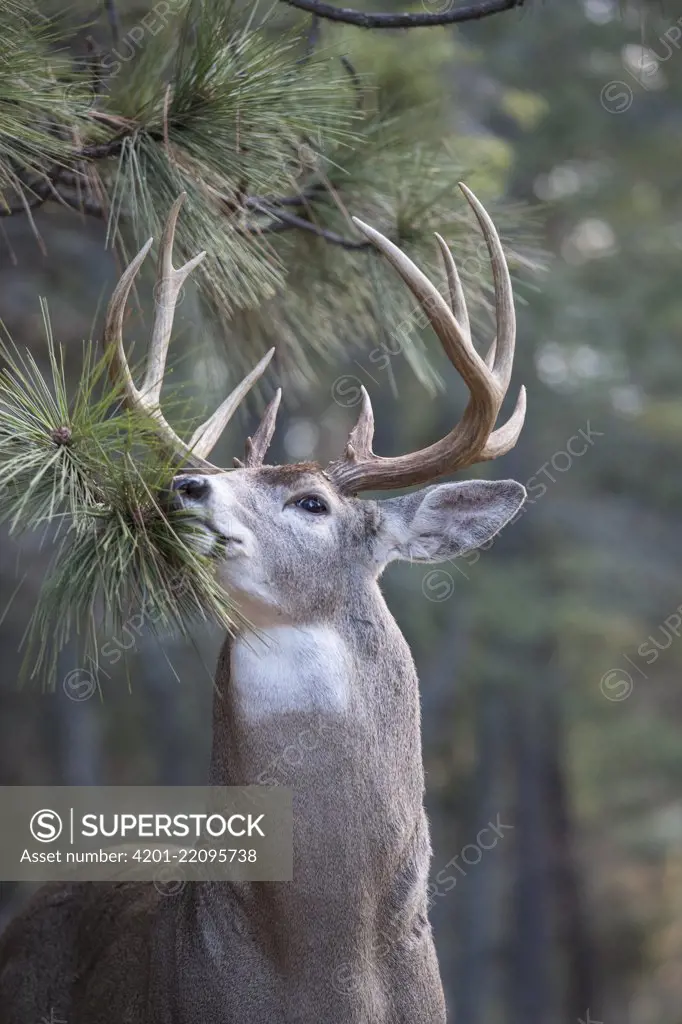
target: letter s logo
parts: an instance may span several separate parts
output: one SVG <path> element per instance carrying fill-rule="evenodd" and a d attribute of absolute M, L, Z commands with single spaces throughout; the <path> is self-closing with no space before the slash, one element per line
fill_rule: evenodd
<path fill-rule="evenodd" d="M 54 811 L 48 809 L 44 809 L 37 812 L 32 816 L 29 827 L 32 835 L 37 841 L 45 843 L 54 841 L 60 836 L 63 826 L 60 816 Z"/>

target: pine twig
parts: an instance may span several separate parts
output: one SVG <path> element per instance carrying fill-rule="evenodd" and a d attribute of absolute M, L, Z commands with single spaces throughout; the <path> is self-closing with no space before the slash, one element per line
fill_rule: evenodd
<path fill-rule="evenodd" d="M 328 229 L 323 228 L 310 221 L 281 209 L 271 208 L 267 205 L 251 202 L 250 206 L 260 212 L 275 218 L 273 222 L 260 228 L 256 226 L 251 226 L 247 228 L 248 233 L 266 233 L 294 228 L 306 231 L 315 235 L 330 243 L 348 250 L 364 250 L 373 248 L 369 241 L 354 241 Z"/>
<path fill-rule="evenodd" d="M 468 6 L 435 13 L 369 13 L 341 7 L 336 7 L 321 0 L 281 0 L 291 6 L 317 17 L 370 29 L 414 28 L 453 24 L 479 20 L 523 6 L 526 0 L 481 0 Z"/>
<path fill-rule="evenodd" d="M 344 69 L 348 75 L 352 83 L 356 93 L 358 110 L 362 110 L 363 104 L 363 92 L 360 78 L 354 66 L 350 60 L 346 55 L 341 55 L 340 61 Z"/>
<path fill-rule="evenodd" d="M 34 189 L 34 194 L 28 198 L 22 194 L 22 198 L 19 205 L 14 206 L 9 204 L 5 205 L 0 205 L 0 218 L 14 216 L 18 214 L 26 213 L 30 210 L 36 209 L 45 203 L 49 197 L 49 191 L 45 190 L 38 193 Z"/>
<path fill-rule="evenodd" d="M 348 250 L 363 250 L 372 248 L 368 241 L 354 241 L 328 229 L 321 227 L 306 219 L 285 211 L 280 207 L 306 205 L 310 197 L 303 195 L 298 196 L 262 199 L 258 197 L 244 197 L 241 207 L 261 213 L 273 219 L 264 225 L 249 224 L 237 229 L 240 234 L 254 236 L 276 233 L 294 229 L 303 230 Z M 66 170 L 30 188 L 30 198 L 22 194 L 21 204 L 14 206 L 0 207 L 0 218 L 25 213 L 42 205 L 50 199 L 74 210 L 98 219 L 106 219 L 108 215 L 102 204 L 91 195 L 75 194 L 58 186 L 58 182 L 66 187 L 77 188 L 79 183 L 76 175 Z"/>
<path fill-rule="evenodd" d="M 131 133 L 129 132 L 124 132 L 112 139 L 102 143 L 91 144 L 84 146 L 75 157 L 88 160 L 105 159 L 112 157 L 119 156 L 125 141 Z"/>
<path fill-rule="evenodd" d="M 108 213 L 98 201 L 90 196 L 86 196 L 82 194 L 73 195 L 60 189 L 58 192 L 58 198 L 61 203 L 76 211 L 101 220 L 107 220 Z"/>
<path fill-rule="evenodd" d="M 306 43 L 306 60 L 310 57 L 314 51 L 319 39 L 320 31 L 320 18 L 314 13 L 311 20 L 311 24 Z"/>
<path fill-rule="evenodd" d="M 324 183 L 320 182 L 310 186 L 302 192 L 296 195 L 291 196 L 269 197 L 260 199 L 256 197 L 251 197 L 246 201 L 246 205 L 264 203 L 270 206 L 308 206 L 310 202 L 328 192 L 327 186 Z"/>
<path fill-rule="evenodd" d="M 114 45 L 118 44 L 120 36 L 120 27 L 118 13 L 115 4 L 115 0 L 104 0 L 104 8 L 108 20 L 112 38 Z"/>

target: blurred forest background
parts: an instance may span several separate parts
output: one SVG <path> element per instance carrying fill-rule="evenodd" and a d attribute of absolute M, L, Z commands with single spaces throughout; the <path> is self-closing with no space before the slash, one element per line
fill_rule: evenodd
<path fill-rule="evenodd" d="M 611 1024 L 682 1024 L 682 694 L 676 686 L 682 664 L 682 445 L 682 169 L 682 17 L 672 0 L 645 7 L 615 0 L 546 0 L 475 23 L 398 32 L 372 32 L 310 19 L 280 4 L 263 30 L 270 40 L 298 28 L 308 49 L 345 60 L 346 89 L 399 120 L 400 144 L 387 164 L 383 135 L 354 170 L 363 205 L 346 196 L 350 210 L 379 225 L 393 195 L 395 220 L 420 221 L 420 203 L 459 216 L 459 236 L 470 235 L 465 278 L 478 292 L 488 281 L 487 257 L 453 182 L 460 173 L 502 222 L 513 260 L 520 331 L 512 391 L 525 382 L 530 397 L 526 426 L 515 450 L 485 472 L 526 482 L 530 499 L 524 514 L 487 550 L 439 568 L 392 567 L 384 578 L 388 601 L 414 652 L 422 684 L 427 800 L 434 841 L 431 913 L 450 1012 L 458 1024 L 547 1024 L 593 1020 Z M 257 348 L 282 335 L 270 388 L 284 380 L 286 403 L 269 461 L 324 460 L 338 453 L 354 417 L 360 382 L 369 388 L 378 423 L 376 450 L 387 455 L 423 445 L 448 430 L 462 407 L 463 393 L 429 335 L 398 346 L 395 317 L 377 288 L 343 316 L 352 282 L 371 279 L 377 260 L 308 235 L 284 253 L 287 283 L 305 310 L 286 320 L 271 301 L 257 322 L 241 311 L 224 329 L 190 297 L 180 308 L 174 350 L 178 376 L 212 409 Z M 10 539 L 5 530 L 0 543 L 0 659 L 0 784 L 202 783 L 208 764 L 213 663 L 221 637 L 207 630 L 187 641 L 156 642 L 143 627 L 115 640 L 128 657 L 102 662 L 101 696 L 72 651 L 64 650 L 51 693 L 17 685 L 22 655 L 19 646 L 51 554 L 41 532 Z M 45 365 L 47 352 L 38 296 L 46 296 L 53 329 L 75 387 L 84 339 L 96 338 L 102 310 L 119 269 L 101 219 L 50 203 L 0 220 L 0 315 L 15 341 Z M 69 4 L 76 58 L 112 46 L 109 23 L 88 4 Z M 127 35 L 153 5 L 118 0 L 119 47 L 126 83 L 150 39 Z M 232 427 L 217 456 L 226 466 L 255 420 Z M 18 908 L 26 893 L 7 883 L 1 887 L 0 924 Z M 488 822 L 498 823 L 499 842 L 485 851 L 475 837 Z M 295 352 L 296 315 L 308 317 L 300 339 L 310 365 Z M 443 11 L 447 0 L 426 0 L 412 11 Z M 325 276 L 311 283 L 309 267 L 324 260 Z M 442 383 L 435 388 L 421 346 Z M 482 308 L 480 339 L 491 329 Z"/>

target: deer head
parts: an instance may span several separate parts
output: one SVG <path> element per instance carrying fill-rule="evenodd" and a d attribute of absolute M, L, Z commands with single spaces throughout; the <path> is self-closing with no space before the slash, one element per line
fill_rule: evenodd
<path fill-rule="evenodd" d="M 471 396 L 462 417 L 446 436 L 423 450 L 387 459 L 373 453 L 373 411 L 364 387 L 360 415 L 341 457 L 324 468 L 313 463 L 267 467 L 263 462 L 274 431 L 281 389 L 269 404 L 253 437 L 247 440 L 244 462 L 234 459 L 237 469 L 222 471 L 207 459 L 240 402 L 264 372 L 275 350 L 268 352 L 186 444 L 171 428 L 158 407 L 176 300 L 182 285 L 205 252 L 176 269 L 172 264 L 173 237 L 183 195 L 173 205 L 161 242 L 156 291 L 157 307 L 144 380 L 138 390 L 129 369 L 122 340 L 123 311 L 132 283 L 151 246 L 151 239 L 124 272 L 110 303 L 104 331 L 113 377 L 123 382 L 125 401 L 152 417 L 162 443 L 188 466 L 173 479 L 174 499 L 203 525 L 202 548 L 216 556 L 220 579 L 241 603 L 245 614 L 255 625 L 310 622 L 331 617 L 361 588 L 362 580 L 375 581 L 388 562 L 397 559 L 424 562 L 446 561 L 485 543 L 510 520 L 526 498 L 523 486 L 511 480 L 445 483 L 381 501 L 356 497 L 362 491 L 395 489 L 431 483 L 472 464 L 497 458 L 513 448 L 525 418 L 525 388 L 521 388 L 514 412 L 504 426 L 494 427 L 510 381 L 515 347 L 515 316 L 511 283 L 499 236 L 487 212 L 467 187 L 460 185 L 485 236 L 493 269 L 497 334 L 484 360 L 473 347 L 467 307 L 455 262 L 444 240 L 436 235 L 446 271 L 449 295 L 447 300 L 404 253 L 383 235 L 354 217 L 355 224 L 396 269 L 425 312 L 451 363 L 465 380 Z"/>

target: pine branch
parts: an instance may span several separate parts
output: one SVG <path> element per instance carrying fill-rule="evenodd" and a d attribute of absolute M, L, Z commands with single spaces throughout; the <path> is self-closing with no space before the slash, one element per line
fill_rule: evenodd
<path fill-rule="evenodd" d="M 113 43 L 115 45 L 119 42 L 120 34 L 120 25 L 118 13 L 115 4 L 115 0 L 104 0 L 104 7 L 111 33 Z"/>
<path fill-rule="evenodd" d="M 56 165 L 46 173 L 41 180 L 30 182 L 19 177 L 13 189 L 19 194 L 19 202 L 15 204 L 8 203 L 0 208 L 0 217 L 5 217 L 26 214 L 51 200 L 99 219 L 106 219 L 107 214 L 102 205 L 90 195 L 73 195 L 71 190 L 80 191 L 85 176 L 60 165 Z"/>
<path fill-rule="evenodd" d="M 303 196 L 274 198 L 266 200 L 255 197 L 245 197 L 243 207 L 273 218 L 265 224 L 247 224 L 236 229 L 239 234 L 254 237 L 291 230 L 300 230 L 308 232 L 331 244 L 350 250 L 367 250 L 377 252 L 370 243 L 346 238 L 335 232 L 324 228 L 307 219 L 286 212 L 276 207 L 290 205 L 303 205 L 308 202 Z M 0 218 L 24 213 L 42 206 L 47 200 L 52 200 L 84 214 L 102 220 L 107 220 L 108 212 L 100 202 L 90 196 L 79 195 L 58 186 L 52 180 L 32 187 L 33 196 L 24 196 L 18 205 L 0 208 Z"/>
<path fill-rule="evenodd" d="M 261 233 L 274 230 L 279 231 L 287 228 L 295 228 L 306 231 L 330 243 L 348 250 L 366 250 L 377 251 L 368 241 L 355 241 L 344 237 L 337 233 L 319 226 L 308 220 L 284 211 L 271 208 L 261 202 L 253 201 L 249 205 L 260 212 L 270 215 L 277 219 L 273 223 L 262 228 L 251 227 L 246 230 L 252 233 Z"/>
<path fill-rule="evenodd" d="M 119 156 L 121 152 L 126 139 L 131 137 L 134 133 L 134 129 L 121 133 L 112 139 L 101 143 L 87 145 L 81 148 L 79 152 L 74 155 L 76 160 L 94 160 L 107 159 Z"/>
<path fill-rule="evenodd" d="M 319 0 L 281 0 L 291 6 L 317 17 L 369 29 L 404 29 L 454 24 L 478 20 L 524 6 L 525 0 L 482 0 L 468 6 L 436 13 L 369 13 L 347 8 L 337 7 Z"/>
<path fill-rule="evenodd" d="M 220 207 L 229 215 L 248 209 L 265 215 L 271 220 L 263 224 L 248 224 L 235 228 L 243 236 L 257 236 L 295 229 L 306 231 L 332 244 L 350 250 L 375 250 L 368 242 L 349 239 L 299 216 L 282 211 L 282 207 L 305 207 L 310 209 L 312 203 L 326 197 L 327 190 L 325 184 L 317 183 L 299 195 L 274 197 L 241 196 L 238 201 L 221 200 Z M 57 165 L 46 176 L 44 180 L 32 183 L 22 182 L 20 203 L 0 208 L 0 218 L 26 213 L 51 200 L 98 219 L 106 220 L 109 215 L 103 204 L 91 195 L 73 194 L 73 190 L 79 192 L 85 175 Z M 75 155 L 76 160 L 91 159 L 104 159 L 119 154 L 125 137 L 121 136 L 109 142 L 83 148 Z"/>
<path fill-rule="evenodd" d="M 97 57 L 74 70 L 64 61 L 45 85 L 47 95 L 64 90 L 55 111 L 40 106 L 40 116 L 55 133 L 62 152 L 47 159 L 43 145 L 34 166 L 26 163 L 7 130 L 9 155 L 2 214 L 27 216 L 44 203 L 56 203 L 107 223 L 107 239 L 127 261 L 149 235 L 158 237 L 166 210 L 182 190 L 189 195 L 176 244 L 188 258 L 202 248 L 212 254 L 194 277 L 206 311 L 217 318 L 224 339 L 240 336 L 235 358 L 241 367 L 275 340 L 304 377 L 309 371 L 308 348 L 326 352 L 344 343 L 336 325 L 343 319 L 349 337 L 373 336 L 380 320 L 400 325 L 414 319 L 408 299 L 365 242 L 349 229 L 351 211 L 371 222 L 414 257 L 427 272 L 437 272 L 430 232 L 437 229 L 452 242 L 466 267 L 471 227 L 453 212 L 451 198 L 456 180 L 472 171 L 439 149 L 446 115 L 436 83 L 438 68 L 452 58 L 456 44 L 451 32 L 415 38 L 395 33 L 353 33 L 352 63 L 342 31 L 333 33 L 339 48 L 315 52 L 317 30 L 325 28 L 315 11 L 307 16 L 313 33 L 288 38 L 234 20 L 221 0 L 192 0 L 159 34 L 151 34 L 126 65 Z M 405 355 L 420 375 L 427 372 L 416 331 L 401 328 Z M 474 304 L 486 309 L 485 274 L 468 281 Z M 23 109 L 24 89 L 12 97 L 28 127 L 37 119 Z M 318 308 L 337 312 L 320 326 Z M 469 255 L 468 264 L 479 266 L 481 258 Z M 48 65 L 35 61 L 36 75 Z"/>
<path fill-rule="evenodd" d="M 306 43 L 306 60 L 313 52 L 318 43 L 320 32 L 320 21 L 317 15 L 314 14 L 311 21 L 311 24 Z"/>
<path fill-rule="evenodd" d="M 16 205 L 9 204 L 0 206 L 0 218 L 25 214 L 43 205 L 49 198 L 49 190 L 46 188 L 41 188 L 39 192 L 34 191 L 34 195 L 26 196 L 22 191 L 20 202 Z"/>
<path fill-rule="evenodd" d="M 80 194 L 72 194 L 71 192 L 61 189 L 57 189 L 54 199 L 62 204 L 76 211 L 97 219 L 106 221 L 108 216 L 108 212 L 101 203 L 91 196 L 87 196 Z"/>

